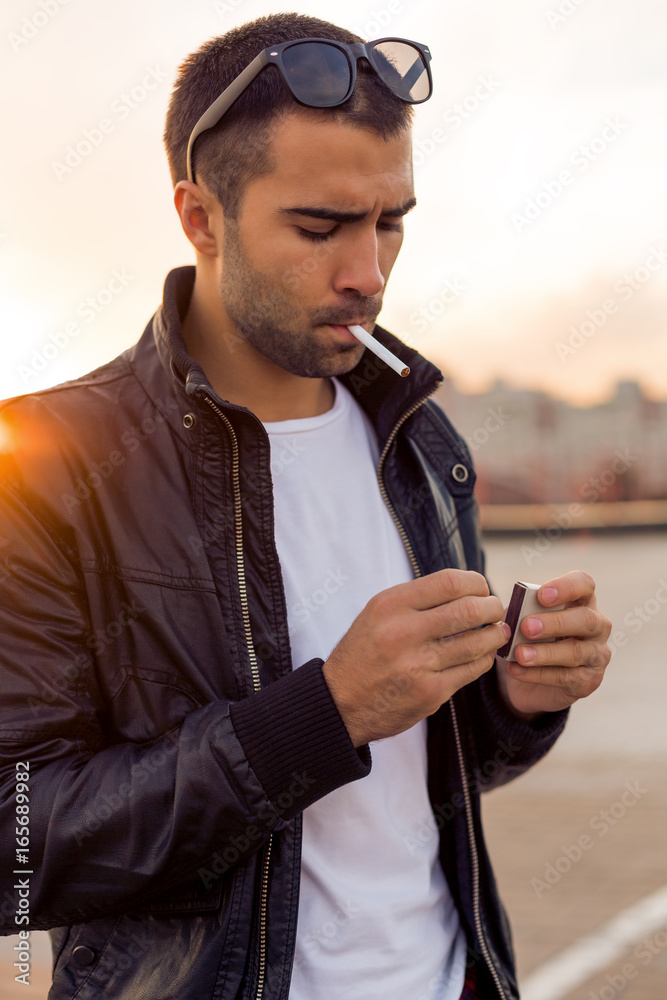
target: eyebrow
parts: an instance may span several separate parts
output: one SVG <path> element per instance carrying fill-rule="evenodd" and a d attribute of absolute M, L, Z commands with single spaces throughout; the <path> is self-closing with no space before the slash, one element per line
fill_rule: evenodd
<path fill-rule="evenodd" d="M 281 208 L 281 212 L 286 214 L 303 216 L 340 223 L 350 223 L 362 221 L 368 213 L 364 212 L 345 212 L 318 206 L 297 206 L 288 208 Z M 416 197 L 412 197 L 400 206 L 382 212 L 382 217 L 395 218 L 401 218 L 416 206 Z"/>

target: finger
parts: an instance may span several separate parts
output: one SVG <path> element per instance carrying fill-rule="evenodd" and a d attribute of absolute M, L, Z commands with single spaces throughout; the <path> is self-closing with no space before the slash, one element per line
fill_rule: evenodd
<path fill-rule="evenodd" d="M 531 615 L 521 621 L 521 633 L 529 639 L 538 639 L 572 636 L 583 638 L 592 638 L 604 633 L 605 618 L 595 609 L 588 606 L 569 607 L 562 611 L 541 615 Z"/>
<path fill-rule="evenodd" d="M 450 667 L 436 675 L 442 689 L 441 704 L 448 700 L 452 693 L 452 687 L 457 690 L 476 680 L 493 667 L 495 662 L 495 656 L 493 651 L 482 657 Z"/>
<path fill-rule="evenodd" d="M 574 700 L 586 697 L 596 690 L 604 677 L 604 668 L 597 668 L 585 666 L 576 667 L 556 666 L 542 666 L 526 667 L 513 661 L 509 665 L 509 670 L 512 676 L 525 683 L 543 686 L 564 691 Z"/>
<path fill-rule="evenodd" d="M 441 606 L 461 597 L 468 595 L 484 597 L 490 593 L 485 577 L 474 571 L 451 569 L 444 569 L 397 586 L 394 590 L 402 592 L 400 596 L 406 599 L 407 606 L 416 610 L 425 610 Z"/>
<path fill-rule="evenodd" d="M 595 582 L 589 574 L 583 571 L 572 571 L 567 574 L 544 583 L 538 590 L 538 600 L 546 607 L 554 606 L 562 603 L 594 601 Z"/>
<path fill-rule="evenodd" d="M 607 664 L 611 654 L 605 643 L 575 638 L 568 638 L 553 643 L 523 644 L 518 645 L 515 650 L 515 659 L 520 664 L 539 667 L 550 666 L 604 668 Z"/>
<path fill-rule="evenodd" d="M 436 640 L 431 646 L 436 652 L 435 664 L 437 670 L 448 670 L 490 655 L 494 657 L 497 649 L 507 641 L 509 628 L 503 623 L 497 622 L 491 625 L 463 632 Z"/>
<path fill-rule="evenodd" d="M 495 596 L 478 597 L 466 595 L 448 603 L 422 612 L 419 623 L 424 639 L 435 640 L 476 629 L 482 626 L 498 622 L 503 616 L 502 602 Z"/>

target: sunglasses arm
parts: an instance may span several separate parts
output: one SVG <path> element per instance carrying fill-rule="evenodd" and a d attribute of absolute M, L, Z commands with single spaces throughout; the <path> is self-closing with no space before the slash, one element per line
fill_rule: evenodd
<path fill-rule="evenodd" d="M 229 108 L 233 104 L 269 61 L 265 50 L 258 54 L 231 84 L 220 95 L 199 119 L 191 132 L 186 153 L 187 167 L 187 176 L 189 181 L 194 181 L 192 166 L 192 153 L 195 142 L 199 135 L 215 126 Z"/>

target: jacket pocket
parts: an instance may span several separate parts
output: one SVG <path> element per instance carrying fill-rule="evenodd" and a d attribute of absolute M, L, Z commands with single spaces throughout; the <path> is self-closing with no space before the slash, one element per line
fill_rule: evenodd
<path fill-rule="evenodd" d="M 230 875 L 216 877 L 209 886 L 205 886 L 200 877 L 196 873 L 163 893 L 158 892 L 141 898 L 126 909 L 133 914 L 167 914 L 172 915 L 192 913 L 192 914 L 218 911 L 222 905 L 225 891 Z"/>

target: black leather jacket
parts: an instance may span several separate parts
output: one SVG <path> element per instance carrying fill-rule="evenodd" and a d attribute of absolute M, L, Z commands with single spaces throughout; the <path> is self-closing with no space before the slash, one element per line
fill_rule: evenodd
<path fill-rule="evenodd" d="M 372 764 L 367 746 L 355 751 L 325 683 L 318 658 L 292 672 L 284 593 L 273 535 L 273 499 L 268 436 L 250 410 L 221 401 L 184 347 L 181 324 L 193 287 L 194 267 L 169 273 L 163 303 L 137 345 L 87 377 L 3 404 L 0 498 L 1 837 L 3 862 L 0 913 L 3 933 L 51 928 L 55 955 L 53 999 L 220 1000 L 288 997 L 299 892 L 301 813 L 306 806 L 346 782 L 365 778 Z M 485 997 L 517 998 L 510 935 L 482 839 L 478 792 L 511 780 L 547 752 L 564 724 L 566 712 L 544 716 L 536 726 L 519 721 L 502 706 L 493 671 L 460 691 L 429 720 L 429 790 L 440 835 L 442 864 L 477 963 Z M 442 378 L 434 366 L 379 327 L 377 337 L 411 365 L 412 376 L 402 380 L 367 351 L 343 381 L 371 417 L 380 443 L 379 486 L 418 575 L 456 565 L 483 571 L 469 453 L 439 408 L 428 399 Z M 18 860 L 14 790 L 16 774 L 29 774 L 29 855 Z"/>

